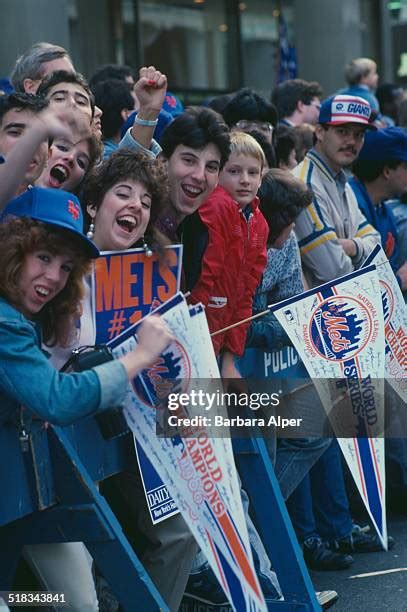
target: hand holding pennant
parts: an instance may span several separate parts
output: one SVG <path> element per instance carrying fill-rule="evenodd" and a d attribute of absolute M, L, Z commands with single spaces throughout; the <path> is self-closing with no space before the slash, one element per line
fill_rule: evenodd
<path fill-rule="evenodd" d="M 165 402 L 168 393 L 187 393 L 193 379 L 209 378 L 215 373 L 213 361 L 209 368 L 207 358 L 203 359 L 196 349 L 204 340 L 194 341 L 195 322 L 191 325 L 191 316 L 185 300 L 180 293 L 154 311 L 163 317 L 176 339 L 153 366 L 135 380 L 124 410 L 128 423 L 160 477 L 166 485 L 235 609 L 265 611 L 266 607 L 253 565 L 231 448 L 221 439 L 213 439 L 206 427 L 188 428 L 183 432 L 186 436 L 160 437 L 156 436 L 156 422 L 157 406 Z M 123 355 L 137 342 L 137 323 L 109 343 L 116 357 Z M 204 342 L 211 343 L 208 331 Z M 229 480 L 231 472 L 233 476 L 231 487 Z"/>
<path fill-rule="evenodd" d="M 273 306 L 272 310 L 290 337 L 316 387 L 349 467 L 384 547 L 387 548 L 387 536 L 385 499 L 384 441 L 382 437 L 384 429 L 384 404 L 383 381 L 385 365 L 384 325 L 379 280 L 374 266 L 369 266 Z M 348 425 L 345 438 L 343 423 Z"/>

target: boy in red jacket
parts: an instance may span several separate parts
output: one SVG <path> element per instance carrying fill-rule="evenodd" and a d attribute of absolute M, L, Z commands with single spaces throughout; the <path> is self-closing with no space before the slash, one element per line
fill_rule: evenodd
<path fill-rule="evenodd" d="M 268 225 L 258 207 L 258 199 L 256 195 L 261 182 L 262 171 L 265 161 L 264 154 L 260 146 L 253 137 L 243 132 L 233 131 L 231 135 L 231 153 L 220 174 L 218 186 L 198 211 L 199 217 L 207 233 L 207 245 L 202 258 L 200 275 L 191 292 L 189 300 L 192 303 L 202 302 L 206 308 L 206 314 L 210 331 L 214 332 L 251 316 L 253 296 L 259 283 L 267 260 L 266 247 L 268 232 Z M 216 354 L 221 354 L 222 359 L 221 372 L 223 378 L 241 377 L 234 364 L 234 358 L 243 355 L 248 326 L 248 322 L 212 338 Z"/>

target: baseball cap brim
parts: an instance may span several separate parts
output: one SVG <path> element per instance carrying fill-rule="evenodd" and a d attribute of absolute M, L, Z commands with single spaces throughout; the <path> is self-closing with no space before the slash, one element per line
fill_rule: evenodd
<path fill-rule="evenodd" d="M 322 125 L 326 125 L 337 126 L 351 124 L 356 124 L 364 126 L 366 129 L 375 131 L 378 128 L 372 123 L 368 122 L 355 118 L 354 120 L 334 121 L 324 122 L 320 124 Z"/>
<path fill-rule="evenodd" d="M 8 216 L 28 217 L 67 231 L 76 236 L 80 243 L 86 255 L 91 258 L 97 258 L 101 254 L 95 244 L 84 235 L 83 231 L 83 216 L 81 210 L 79 201 L 75 195 L 61 190 L 32 187 L 8 203 L 0 217 L 0 222 Z M 72 210 L 67 210 L 68 206 L 72 206 Z"/>
<path fill-rule="evenodd" d="M 50 225 L 53 225 L 54 227 L 63 229 L 69 232 L 73 235 L 78 239 L 86 254 L 88 256 L 91 258 L 97 258 L 100 256 L 100 252 L 96 245 L 83 234 L 73 229 L 69 225 L 62 222 L 56 223 L 50 219 L 43 217 L 38 217 L 33 214 L 29 214 L 30 218 L 37 220 Z M 8 214 L 13 214 L 12 212 Z"/>

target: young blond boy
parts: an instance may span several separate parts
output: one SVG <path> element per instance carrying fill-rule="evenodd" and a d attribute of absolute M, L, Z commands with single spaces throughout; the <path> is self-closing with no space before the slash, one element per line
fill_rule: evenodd
<path fill-rule="evenodd" d="M 256 195 L 261 182 L 262 171 L 265 161 L 264 154 L 259 144 L 250 135 L 234 130 L 231 134 L 231 153 L 219 176 L 219 185 L 198 211 L 199 219 L 207 234 L 207 245 L 202 256 L 200 275 L 193 287 L 189 299 L 191 303 L 202 302 L 206 308 L 206 314 L 210 331 L 214 332 L 251 316 L 253 296 L 261 278 L 267 260 L 266 249 L 268 225 L 258 207 L 258 199 Z M 234 364 L 234 358 L 243 354 L 244 350 L 248 324 L 242 324 L 226 332 L 213 337 L 214 351 L 222 356 L 221 374 L 223 378 L 234 378 L 240 376 Z"/>

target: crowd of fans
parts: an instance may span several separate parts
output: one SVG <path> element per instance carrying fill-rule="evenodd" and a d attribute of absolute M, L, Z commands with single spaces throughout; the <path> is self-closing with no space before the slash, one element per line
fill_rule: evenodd
<path fill-rule="evenodd" d="M 407 295 L 407 143 L 406 96 L 396 84 L 379 84 L 376 63 L 368 58 L 354 59 L 344 70 L 348 87 L 325 98 L 319 83 L 295 79 L 276 85 L 269 101 L 248 88 L 202 101 L 202 105 L 184 109 L 179 99 L 167 91 L 167 77 L 153 66 L 141 68 L 138 75 L 129 66 L 105 65 L 86 80 L 75 68 L 65 48 L 38 42 L 18 59 L 10 76 L 11 86 L 0 97 L 0 248 L 5 266 L 0 276 L 0 400 L 0 427 L 13 427 L 21 405 L 40 419 L 63 425 L 121 402 L 128 378 L 154 360 L 172 337 L 159 318 L 146 321 L 138 350 L 119 365 L 106 364 L 81 375 L 58 374 L 74 347 L 96 343 L 90 291 L 86 273 L 88 261 L 100 251 L 121 251 L 140 245 L 148 255 L 172 243 L 184 243 L 183 282 L 190 303 L 204 303 L 210 332 L 233 328 L 212 338 L 226 387 L 241 377 L 237 362 L 248 347 L 271 351 L 291 345 L 287 334 L 272 314 L 232 327 L 279 301 L 358 269 L 376 244 L 383 246 L 402 291 Z M 361 507 L 349 507 L 349 485 L 337 442 L 329 438 L 271 439 L 266 444 L 308 568 L 321 571 L 348 568 L 357 553 L 383 550 L 377 535 L 352 517 Z M 120 514 L 126 534 L 170 610 L 178 610 L 183 597 L 208 605 L 226 605 L 226 598 L 180 515 L 152 526 L 138 472 L 118 473 L 101 491 Z M 119 609 L 113 596 L 104 604 L 104 592 L 110 589 L 101 576 L 94 577 L 91 559 L 83 543 L 27 545 L 23 553 L 44 588 L 66 592 L 72 611 Z M 407 444 L 389 439 L 386 444 L 389 501 L 405 509 L 407 497 Z M 245 510 L 256 568 L 267 601 L 282 598 L 278 581 L 256 528 Z M 304 388 L 293 381 L 282 398 L 310 414 L 321 404 L 312 383 Z M 41 392 L 33 400 L 31 390 L 34 380 L 45 381 Z M 326 607 L 336 599 L 336 594 L 318 595 Z M 76 212 L 73 219 L 64 209 L 70 201 Z M 399 401 L 393 394 L 387 399 L 392 406 Z"/>

